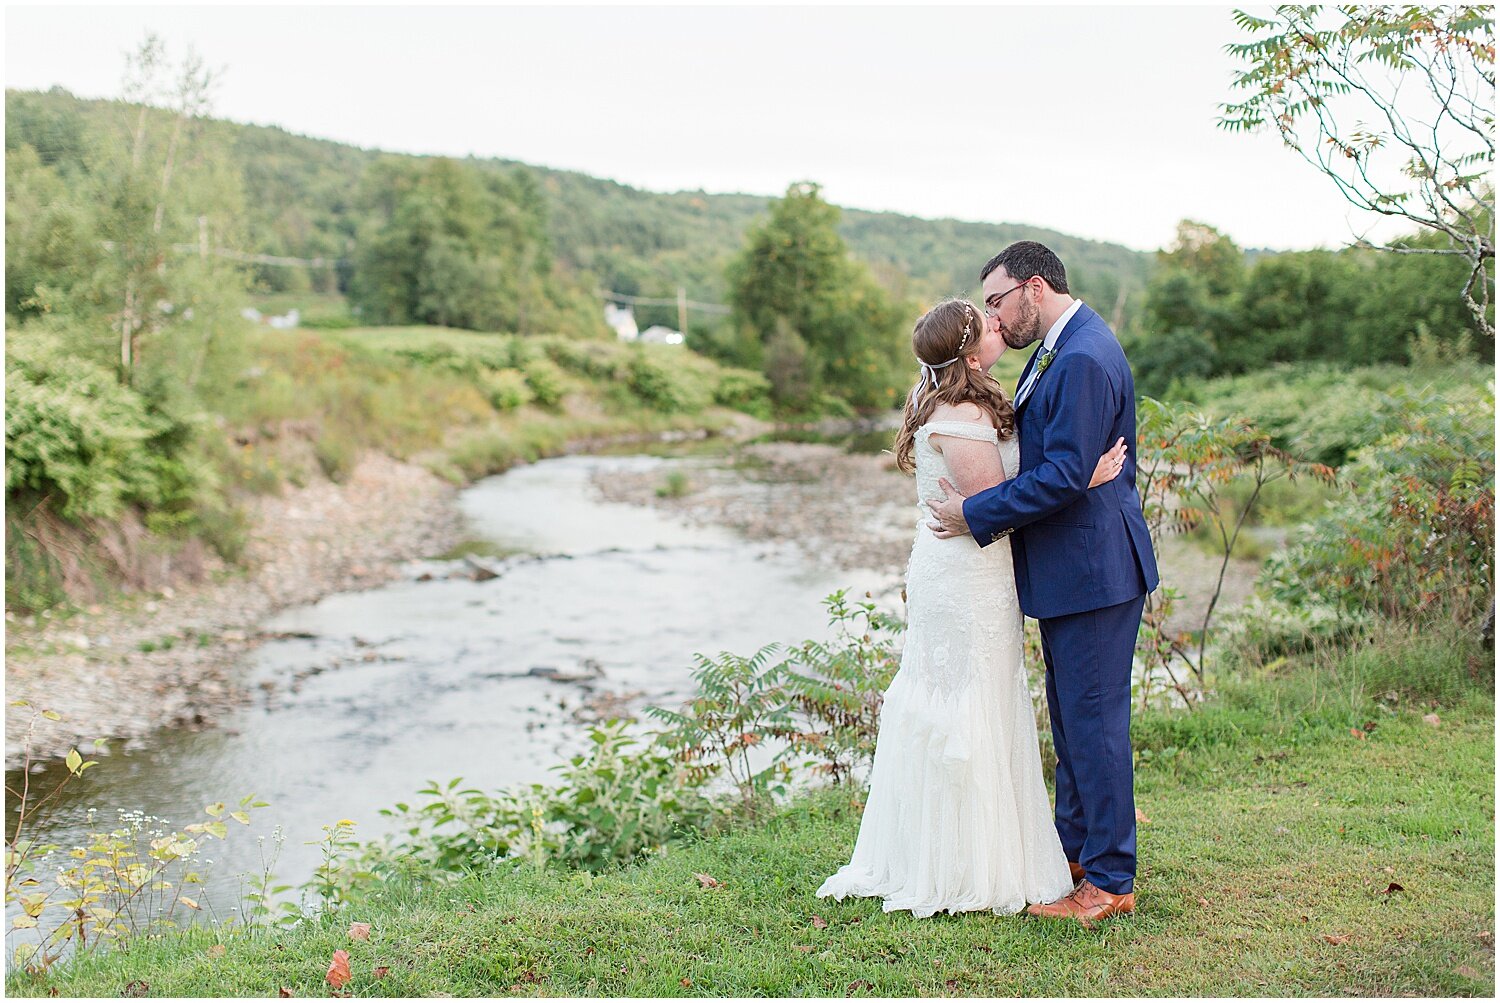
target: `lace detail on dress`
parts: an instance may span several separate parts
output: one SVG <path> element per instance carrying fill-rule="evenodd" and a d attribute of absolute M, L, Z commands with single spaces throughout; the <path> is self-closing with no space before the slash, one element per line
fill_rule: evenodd
<path fill-rule="evenodd" d="M 934 433 L 997 443 L 1006 472 L 1019 470 L 1019 447 L 1014 438 L 1002 442 L 989 424 L 945 421 L 928 423 L 917 431 L 914 451 L 920 516 L 907 574 L 907 630 L 901 667 L 885 696 L 866 809 L 851 862 L 821 885 L 819 896 L 882 896 L 885 910 L 909 909 L 917 916 L 984 909 L 1014 914 L 1029 901 L 1053 901 L 1072 887 L 1042 776 L 1036 729 L 1022 658 L 1022 628 L 1008 539 L 981 549 L 970 536 L 939 540 L 927 529 L 925 500 L 940 497 L 939 478 L 951 476 L 944 459 L 929 441 Z"/>

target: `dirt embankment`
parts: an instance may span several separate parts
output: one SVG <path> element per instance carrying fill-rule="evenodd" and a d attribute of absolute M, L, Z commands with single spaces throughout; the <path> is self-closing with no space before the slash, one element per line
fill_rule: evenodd
<path fill-rule="evenodd" d="M 236 663 L 262 639 L 258 625 L 281 608 L 312 602 L 335 592 L 368 588 L 394 578 L 402 561 L 440 553 L 458 542 L 464 524 L 452 501 L 457 489 L 420 467 L 369 452 L 343 484 L 322 481 L 256 500 L 244 571 L 223 571 L 210 583 L 131 596 L 66 617 L 15 617 L 7 613 L 6 701 L 21 699 L 62 714 L 61 722 L 40 722 L 33 745 L 34 756 L 59 754 L 76 744 L 86 752 L 96 738 L 133 739 L 166 725 L 209 726 L 245 696 L 237 682 Z M 6 765 L 17 765 L 32 711 L 6 707 Z"/>

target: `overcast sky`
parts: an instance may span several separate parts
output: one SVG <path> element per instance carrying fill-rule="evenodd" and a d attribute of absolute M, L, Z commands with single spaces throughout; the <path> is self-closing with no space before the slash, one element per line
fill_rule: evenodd
<path fill-rule="evenodd" d="M 1356 233 L 1386 234 L 1347 205 L 1328 181 L 1272 136 L 1231 135 L 1214 125 L 1235 65 L 1222 47 L 1238 37 L 1228 7 L 707 7 L 7 7 L 5 79 L 8 88 L 43 89 L 58 84 L 83 97 L 118 96 L 125 51 L 154 29 L 176 56 L 191 45 L 223 72 L 214 115 L 396 152 L 502 157 L 587 173 L 659 192 L 685 189 L 779 195 L 792 180 L 814 180 L 839 205 L 987 222 L 1022 222 L 1147 250 L 1170 242 L 1178 219 L 1195 218 L 1219 227 L 1243 246 L 1291 249 L 1343 245 Z"/>

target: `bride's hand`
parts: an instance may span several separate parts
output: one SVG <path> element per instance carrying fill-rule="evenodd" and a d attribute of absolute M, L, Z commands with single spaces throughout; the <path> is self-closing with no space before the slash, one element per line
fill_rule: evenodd
<path fill-rule="evenodd" d="M 1126 449 L 1124 437 L 1118 439 L 1115 445 L 1100 457 L 1089 485 L 1090 489 L 1109 482 L 1119 475 L 1123 468 Z"/>

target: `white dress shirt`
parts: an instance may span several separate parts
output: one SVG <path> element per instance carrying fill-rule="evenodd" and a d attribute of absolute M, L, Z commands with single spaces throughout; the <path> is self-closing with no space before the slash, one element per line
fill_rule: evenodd
<path fill-rule="evenodd" d="M 1074 298 L 1069 306 L 1050 328 L 1044 338 L 1041 353 L 1052 352 L 1063 330 L 1082 305 L 1082 301 Z M 1034 365 L 1028 377 L 1018 391 L 1013 406 L 1020 406 L 1032 391 L 1039 376 L 1038 367 Z"/>

